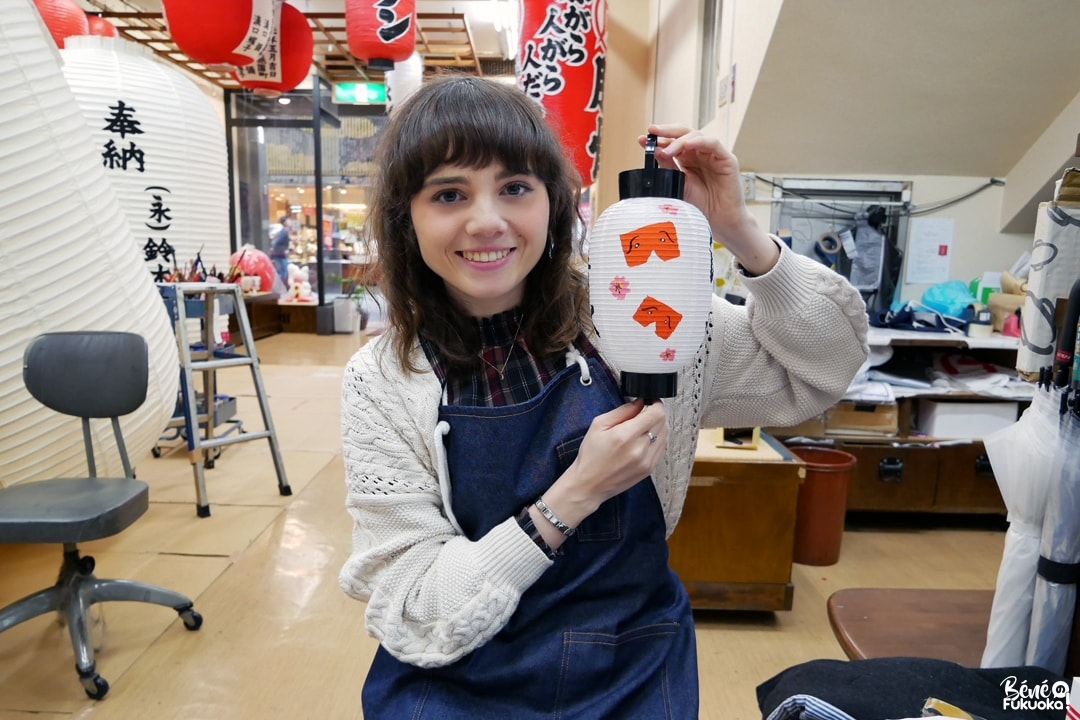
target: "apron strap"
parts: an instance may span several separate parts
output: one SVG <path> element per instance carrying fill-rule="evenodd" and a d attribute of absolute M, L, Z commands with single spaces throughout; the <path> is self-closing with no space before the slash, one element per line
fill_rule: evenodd
<path fill-rule="evenodd" d="M 591 375 L 587 360 L 575 346 L 571 345 L 570 349 L 566 352 L 566 364 L 568 368 L 576 363 L 579 366 L 581 374 L 579 381 L 582 386 L 587 386 L 591 385 L 592 381 Z"/>

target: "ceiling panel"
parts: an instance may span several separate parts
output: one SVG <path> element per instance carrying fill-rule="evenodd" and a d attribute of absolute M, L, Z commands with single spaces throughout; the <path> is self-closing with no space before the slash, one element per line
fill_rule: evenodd
<path fill-rule="evenodd" d="M 417 12 L 416 49 L 423 59 L 426 73 L 447 70 L 474 75 L 505 73 L 508 60 L 500 48 L 506 46 L 486 27 L 484 33 L 485 47 L 478 47 L 470 13 L 462 11 Z M 238 90 L 241 86 L 229 73 L 208 67 L 189 58 L 172 40 L 168 32 L 159 0 L 81 0 L 81 4 L 90 12 L 98 13 L 116 26 L 122 37 L 149 47 L 158 56 L 221 88 Z M 344 10 L 305 10 L 315 41 L 313 71 L 331 83 L 382 81 L 383 72 L 368 67 L 349 52 L 345 29 Z M 431 6 L 436 9 L 446 3 L 436 3 Z"/>

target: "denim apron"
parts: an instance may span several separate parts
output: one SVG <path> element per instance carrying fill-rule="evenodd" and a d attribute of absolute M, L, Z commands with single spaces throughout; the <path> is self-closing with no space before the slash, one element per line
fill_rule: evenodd
<path fill-rule="evenodd" d="M 422 719 L 521 720 L 528 718 L 652 719 L 693 720 L 698 714 L 698 683 L 693 619 L 685 589 L 669 567 L 664 515 L 651 478 L 646 479 L 600 506 L 561 547 L 563 554 L 523 595 L 508 624 L 488 642 L 449 666 L 427 670 L 400 662 L 379 646 L 362 692 L 365 719 Z M 560 372 L 539 395 L 525 403 L 501 407 L 442 406 L 439 415 L 451 425 L 446 440 L 448 468 L 453 487 L 452 509 L 461 528 L 474 541 L 542 494 L 572 462 L 593 418 L 623 403 L 607 373 L 596 360 L 588 360 L 590 384 L 576 364 Z"/>

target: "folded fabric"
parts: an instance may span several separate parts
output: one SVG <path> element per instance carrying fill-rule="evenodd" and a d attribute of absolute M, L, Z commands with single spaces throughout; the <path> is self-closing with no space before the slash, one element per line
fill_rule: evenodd
<path fill-rule="evenodd" d="M 813 696 L 801 694 L 783 700 L 772 712 L 766 720 L 856 720 L 850 716 L 827 702 Z"/>
<path fill-rule="evenodd" d="M 1051 686 L 1063 678 L 1039 667 L 985 668 L 969 668 L 947 661 L 922 658 L 892 657 L 866 660 L 814 660 L 787 668 L 758 686 L 757 695 L 762 717 L 766 717 L 787 698 L 799 695 L 811 695 L 859 720 L 890 720 L 917 715 L 928 697 L 938 698 L 988 720 L 1062 720 L 1061 710 L 1007 710 L 1003 707 L 1006 694 L 1004 683 L 1010 679 L 1013 686 L 1025 685 L 1032 687 L 1045 681 Z"/>

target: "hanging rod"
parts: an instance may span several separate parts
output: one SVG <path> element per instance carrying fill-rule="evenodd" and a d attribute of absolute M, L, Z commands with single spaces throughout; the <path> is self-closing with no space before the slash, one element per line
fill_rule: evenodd
<path fill-rule="evenodd" d="M 772 198 L 770 202 L 792 203 L 797 202 L 806 203 L 829 204 L 867 205 L 890 206 L 907 206 L 912 207 L 911 203 L 907 201 L 886 201 L 864 200 L 851 200 L 823 198 L 801 198 L 797 197 L 791 198 L 783 197 L 785 198 Z"/>

